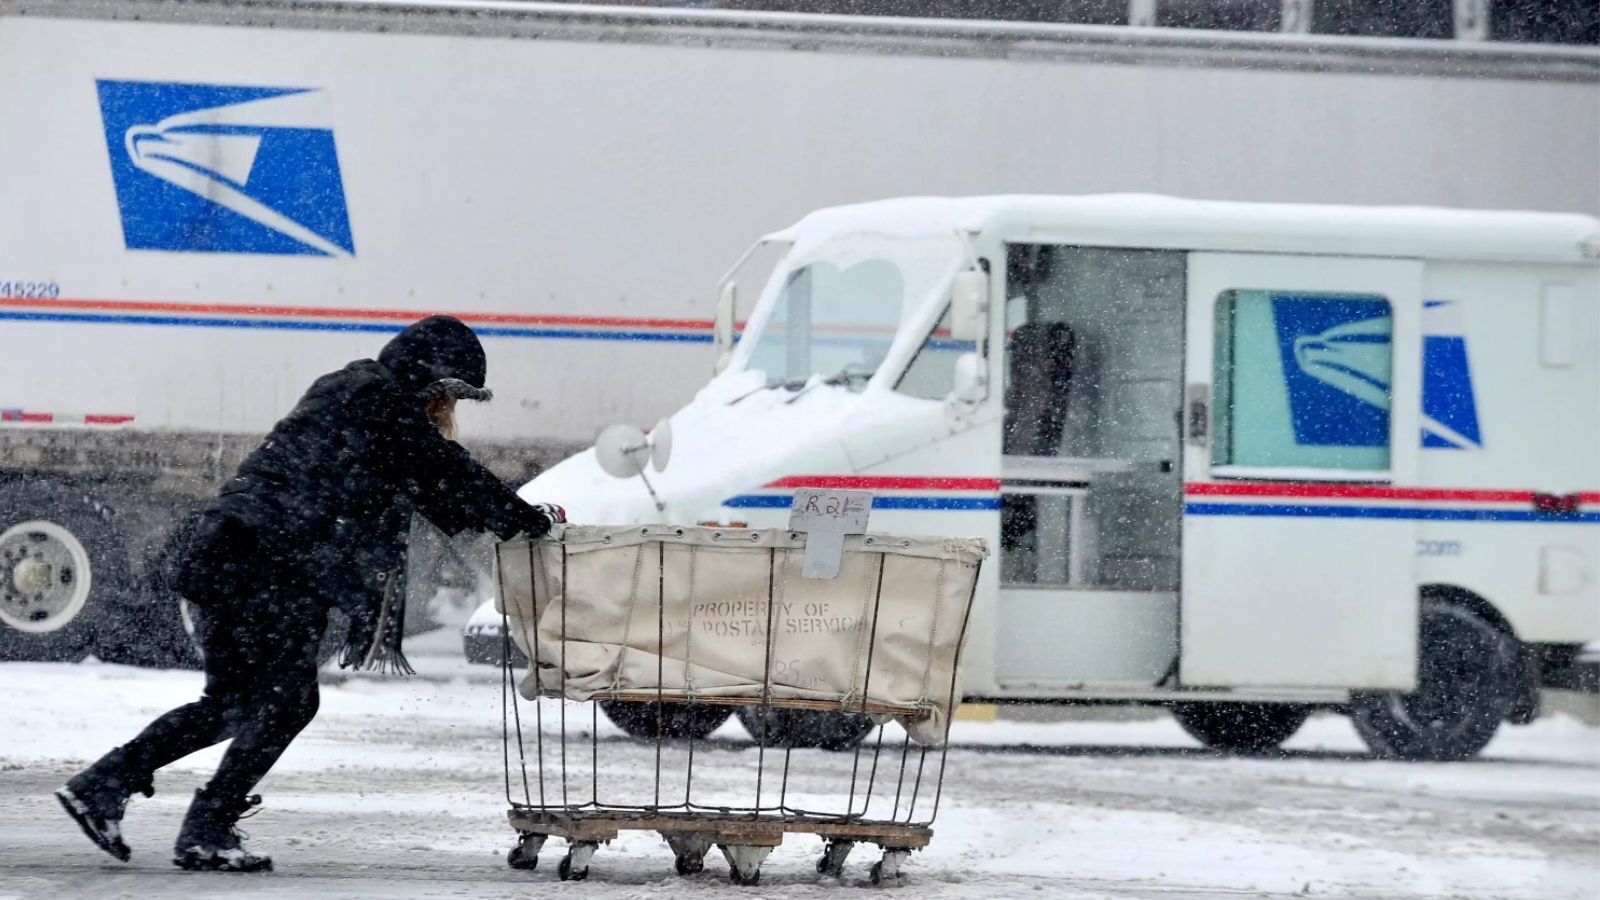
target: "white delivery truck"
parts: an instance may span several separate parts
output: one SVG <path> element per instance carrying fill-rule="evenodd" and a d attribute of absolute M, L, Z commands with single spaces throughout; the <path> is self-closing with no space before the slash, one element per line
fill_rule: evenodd
<path fill-rule="evenodd" d="M 0 657 L 166 662 L 186 654 L 173 605 L 149 603 L 147 571 L 182 507 L 209 494 L 316 376 L 373 352 L 408 320 L 439 311 L 459 315 L 483 335 L 497 402 L 462 413 L 468 446 L 517 481 L 589 442 L 606 422 L 653 419 L 681 405 L 704 380 L 712 328 L 699 304 L 708 278 L 760 228 L 826 204 L 907 193 L 1148 190 L 1237 199 L 1428 203 L 1599 211 L 1600 53 L 1587 48 L 582 6 L 484 0 L 4 0 L 0 11 L 0 353 Z"/>
<path fill-rule="evenodd" d="M 1315 708 L 1346 710 L 1374 751 L 1403 758 L 1460 759 L 1480 751 L 1504 719 L 1524 723 L 1537 713 L 1539 686 L 1568 679 L 1582 643 L 1600 639 L 1600 224 L 1586 215 L 1200 202 L 1147 195 L 894 200 L 821 210 L 761 242 L 776 264 L 738 267 L 720 296 L 721 371 L 671 418 L 671 461 L 645 483 L 606 477 L 592 448 L 537 476 L 524 493 L 566 505 L 575 521 L 783 525 L 795 488 L 871 490 L 873 531 L 986 538 L 999 552 L 981 580 L 963 675 L 968 700 L 1164 704 L 1199 739 L 1218 748 L 1262 749 L 1284 741 Z M 733 303 L 753 297 L 736 344 Z"/>

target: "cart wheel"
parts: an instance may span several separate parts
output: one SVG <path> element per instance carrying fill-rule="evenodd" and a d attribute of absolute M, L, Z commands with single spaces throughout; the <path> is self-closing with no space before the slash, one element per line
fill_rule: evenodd
<path fill-rule="evenodd" d="M 736 845 L 722 844 L 720 847 L 729 865 L 730 879 L 734 885 L 751 886 L 759 884 L 761 865 L 774 848 L 770 846 Z"/>
<path fill-rule="evenodd" d="M 823 853 L 816 863 L 816 869 L 819 874 L 835 878 L 842 877 L 846 859 L 853 848 L 854 842 L 843 840 L 827 840 L 825 844 Z"/>
<path fill-rule="evenodd" d="M 901 867 L 910 858 L 910 851 L 904 850 L 886 850 L 882 859 L 872 865 L 869 874 L 869 880 L 874 885 L 897 886 L 904 882 L 905 877 Z"/>
<path fill-rule="evenodd" d="M 532 870 L 536 868 L 538 861 L 538 855 L 547 838 L 543 835 L 537 834 L 524 834 L 516 845 L 507 853 L 507 865 L 511 868 L 519 870 Z"/>
<path fill-rule="evenodd" d="M 572 859 L 570 855 L 562 858 L 558 866 L 558 876 L 561 881 L 580 881 L 584 880 L 588 877 L 589 871 L 587 866 L 578 871 L 574 872 L 572 868 Z"/>

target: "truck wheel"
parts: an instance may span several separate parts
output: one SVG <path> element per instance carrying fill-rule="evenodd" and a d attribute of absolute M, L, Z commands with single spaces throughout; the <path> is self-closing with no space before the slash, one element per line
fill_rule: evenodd
<path fill-rule="evenodd" d="M 9 521 L 0 521 L 0 660 L 79 661 L 90 652 L 96 626 L 114 600 L 125 592 L 130 560 L 110 524 L 88 498 L 75 495 L 71 488 L 46 482 L 16 482 L 0 486 L 0 506 Z"/>
<path fill-rule="evenodd" d="M 621 701 L 600 701 L 600 708 L 612 722 L 632 737 L 650 739 L 661 737 L 676 739 L 702 739 L 710 735 L 728 719 L 730 712 L 727 707 L 698 704 L 671 703 L 661 704 L 661 713 L 658 717 L 656 703 Z"/>
<path fill-rule="evenodd" d="M 1517 641 L 1482 617 L 1462 607 L 1443 601 L 1423 600 L 1419 625 L 1419 660 L 1416 691 L 1408 692 L 1376 692 L 1353 697 L 1350 714 L 1356 729 L 1370 749 L 1378 756 L 1411 760 L 1461 760 L 1474 756 L 1488 743 L 1517 700 L 1520 655 Z"/>
<path fill-rule="evenodd" d="M 1217 702 L 1185 702 L 1172 704 L 1169 709 L 1186 732 L 1210 748 L 1238 753 L 1262 753 L 1276 748 L 1298 730 L 1310 714 L 1310 707 L 1287 704 Z"/>
<path fill-rule="evenodd" d="M 754 740 L 761 742 L 763 738 L 763 722 L 765 718 L 765 742 L 767 746 L 787 746 L 797 748 L 816 748 L 834 751 L 852 751 L 876 726 L 869 716 L 841 712 L 773 709 L 757 706 L 737 708 L 738 718 Z"/>

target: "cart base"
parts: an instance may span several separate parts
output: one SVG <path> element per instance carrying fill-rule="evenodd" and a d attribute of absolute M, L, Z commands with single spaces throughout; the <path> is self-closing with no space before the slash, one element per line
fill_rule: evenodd
<path fill-rule="evenodd" d="M 702 872 L 706 855 L 715 845 L 728 862 L 731 880 L 737 885 L 759 884 L 761 863 L 788 834 L 813 834 L 823 839 L 825 847 L 816 867 L 820 874 L 841 878 L 848 855 L 857 843 L 877 844 L 884 856 L 871 867 L 871 883 L 893 886 L 904 881 L 903 867 L 912 850 L 925 848 L 932 839 L 932 829 L 927 826 L 867 821 L 849 821 L 774 815 L 732 817 L 708 812 L 644 813 L 634 812 L 548 812 L 514 808 L 507 813 L 511 825 L 520 835 L 511 866 L 530 870 L 536 865 L 538 851 L 549 836 L 566 839 L 570 850 L 558 869 L 563 880 L 587 877 L 589 860 L 598 845 L 615 839 L 620 831 L 654 831 L 662 835 L 674 853 L 676 870 L 681 876 Z"/>

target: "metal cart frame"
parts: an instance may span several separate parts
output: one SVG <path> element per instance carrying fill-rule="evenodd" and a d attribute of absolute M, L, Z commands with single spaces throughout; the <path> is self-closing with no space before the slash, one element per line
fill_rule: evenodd
<path fill-rule="evenodd" d="M 542 846 L 553 836 L 567 841 L 567 852 L 557 868 L 561 880 L 586 879 L 595 850 L 624 831 L 659 832 L 674 853 L 677 873 L 690 876 L 703 870 L 705 856 L 714 846 L 722 850 L 734 884 L 757 885 L 764 859 L 791 834 L 814 834 L 824 841 L 815 869 L 823 875 L 842 876 L 847 858 L 857 843 L 876 844 L 883 852 L 868 874 L 873 884 L 899 884 L 911 852 L 929 846 L 942 794 L 948 751 L 949 719 L 937 747 L 885 736 L 887 716 L 928 716 L 928 709 L 883 706 L 861 699 L 843 706 L 839 703 L 775 698 L 772 693 L 775 602 L 772 595 L 779 578 L 778 548 L 768 548 L 766 657 L 760 696 L 678 698 L 664 692 L 659 670 L 656 692 L 609 692 L 583 701 L 588 713 L 569 717 L 570 700 L 552 717 L 534 700 L 530 732 L 524 725 L 523 700 L 516 692 L 510 618 L 503 615 L 502 732 L 508 821 L 519 837 L 506 860 L 513 869 L 535 869 Z M 664 720 L 668 706 L 757 707 L 755 792 L 747 806 L 696 803 L 694 768 L 697 746 L 706 746 L 706 738 L 671 738 Z M 849 760 L 849 791 L 842 809 L 806 809 L 790 800 L 794 746 L 777 747 L 767 732 L 775 710 L 788 715 L 875 716 L 875 727 L 849 754 L 839 753 L 839 769 Z M 609 700 L 652 704 L 656 718 L 654 792 L 647 802 L 602 802 L 599 703 Z M 681 794 L 663 796 L 663 754 L 669 745 L 686 751 Z M 884 551 L 879 551 L 865 674 L 869 686 L 883 584 Z M 966 595 L 946 709 L 953 712 L 958 696 L 956 677 L 977 584 Z M 569 763 L 588 756 L 587 800 L 573 797 Z M 545 695 L 566 697 L 566 592 L 562 592 L 560 688 Z M 657 599 L 657 650 L 665 630 L 665 599 Z M 527 665 L 542 672 L 538 642 L 533 640 Z M 665 551 L 656 554 L 656 579 L 665 579 Z M 885 806 L 889 815 L 868 816 L 869 811 Z"/>

